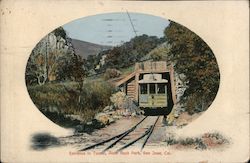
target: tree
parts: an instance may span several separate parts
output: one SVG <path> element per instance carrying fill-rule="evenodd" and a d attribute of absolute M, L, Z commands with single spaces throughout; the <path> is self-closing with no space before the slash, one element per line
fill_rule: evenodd
<path fill-rule="evenodd" d="M 76 55 L 70 41 L 67 37 L 66 33 L 62 27 L 59 28 L 50 33 L 41 40 L 32 51 L 32 52 L 28 61 L 26 69 L 26 81 L 27 85 L 36 84 L 42 85 L 48 82 L 57 81 L 73 80 L 74 81 L 83 81 L 83 78 L 85 75 L 83 64 L 83 61 L 81 57 Z"/>
<path fill-rule="evenodd" d="M 170 45 L 166 42 L 162 44 L 154 49 L 148 54 L 151 59 L 153 59 L 153 61 L 159 61 L 164 60 L 168 62 L 168 63 L 170 62 L 170 58 L 169 54 L 171 46 L 170 48 Z"/>
<path fill-rule="evenodd" d="M 202 111 L 208 108 L 208 107 L 212 102 L 215 97 L 219 87 L 219 78 L 220 80 L 219 69 L 215 57 L 212 51 L 206 43 L 198 36 L 194 33 L 183 26 L 171 21 L 169 26 L 164 31 L 166 38 L 171 47 L 169 54 L 170 54 L 171 58 L 175 65 L 175 71 L 180 74 L 184 74 L 186 76 L 186 80 L 188 88 L 185 91 L 182 100 L 182 102 L 187 104 L 188 109 L 191 114 L 196 110 Z"/>
<path fill-rule="evenodd" d="M 62 27 L 59 27 L 57 28 L 53 31 L 56 37 L 60 36 L 61 37 L 66 40 L 67 35 L 65 31 Z"/>
<path fill-rule="evenodd" d="M 47 42 L 45 41 L 40 41 L 32 51 L 27 64 L 26 71 L 26 83 L 29 84 L 36 83 L 40 85 L 42 85 L 47 81 L 48 77 L 48 67 L 47 46 Z M 46 40 L 48 36 L 44 38 L 41 40 Z"/>
<path fill-rule="evenodd" d="M 139 61 L 153 49 L 158 45 L 164 42 L 166 40 L 162 38 L 158 38 L 155 36 L 149 36 L 144 34 L 144 35 L 134 37 L 129 41 L 119 46 L 113 48 L 107 52 L 107 56 L 105 60 L 106 62 L 105 68 L 116 68 L 116 69 L 128 67 L 135 64 L 135 62 Z"/>

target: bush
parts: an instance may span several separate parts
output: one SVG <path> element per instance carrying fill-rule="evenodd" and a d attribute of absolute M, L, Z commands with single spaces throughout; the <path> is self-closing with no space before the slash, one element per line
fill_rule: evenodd
<path fill-rule="evenodd" d="M 174 135 L 168 134 L 168 136 L 165 141 L 167 144 L 168 145 L 174 145 L 179 148 L 181 147 L 188 148 L 192 148 L 200 150 L 203 150 L 215 148 L 222 147 L 225 145 L 229 145 L 230 143 L 224 136 L 217 132 L 212 132 L 214 133 L 205 133 L 200 136 L 196 137 L 192 137 L 180 138 L 177 139 Z"/>
<path fill-rule="evenodd" d="M 106 82 L 100 81 L 93 81 L 95 82 L 90 82 L 86 83 L 83 85 L 83 89 L 80 95 L 80 105 L 82 110 L 86 109 L 91 110 L 98 110 L 102 109 L 106 106 L 110 104 L 110 99 L 109 99 L 114 90 L 112 86 Z"/>
<path fill-rule="evenodd" d="M 121 91 L 114 93 L 110 98 L 111 101 L 113 105 L 116 109 L 125 109 L 129 115 L 130 114 L 136 113 L 141 114 L 141 112 L 136 105 L 134 101 L 133 101 L 129 98 L 128 98 L 124 92 L 119 92 Z"/>
<path fill-rule="evenodd" d="M 77 83 L 68 84 L 67 86 L 63 85 L 64 84 L 47 83 L 43 85 L 30 86 L 28 87 L 28 91 L 32 100 L 39 110 L 43 110 L 45 111 L 52 107 L 55 108 L 61 108 L 57 111 L 60 112 L 64 112 L 67 107 L 69 107 L 70 103 L 74 97 L 70 94 L 69 94 L 65 88 L 66 87 L 71 89 L 74 90 L 76 89 Z"/>
<path fill-rule="evenodd" d="M 126 94 L 123 92 L 118 92 L 114 94 L 110 97 L 111 102 L 113 103 L 115 107 L 121 109 L 121 108 L 124 109 L 125 108 Z"/>
<path fill-rule="evenodd" d="M 104 75 L 104 79 L 107 80 L 113 78 L 119 77 L 121 74 L 121 72 L 119 70 L 115 69 L 110 69 L 108 68 L 105 73 Z"/>
<path fill-rule="evenodd" d="M 69 83 L 47 83 L 43 85 L 32 86 L 28 87 L 28 91 L 32 100 L 37 107 L 44 115 L 57 124 L 63 127 L 73 127 L 81 123 L 85 123 L 93 119 L 96 113 L 100 112 L 104 107 L 110 104 L 110 97 L 114 90 L 112 86 L 106 82 L 100 81 L 95 81 L 93 82 L 88 82 L 83 84 L 83 85 L 75 82 Z M 71 118 L 66 117 L 66 115 L 73 115 L 80 115 L 81 121 Z"/>
<path fill-rule="evenodd" d="M 193 94 L 186 98 L 186 104 L 185 102 L 186 107 L 186 111 L 191 115 L 195 113 L 197 113 L 201 112 L 206 111 L 211 103 L 210 101 L 210 103 L 206 103 L 203 97 Z"/>
<path fill-rule="evenodd" d="M 178 143 L 178 141 L 173 137 L 175 136 L 170 135 L 172 136 L 167 137 L 166 142 L 168 145 L 173 145 Z"/>

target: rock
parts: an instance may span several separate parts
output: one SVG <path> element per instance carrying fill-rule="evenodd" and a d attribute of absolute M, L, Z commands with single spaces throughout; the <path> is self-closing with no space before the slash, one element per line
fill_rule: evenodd
<path fill-rule="evenodd" d="M 98 129 L 105 127 L 105 125 L 99 121 L 95 119 L 92 120 L 93 128 Z"/>
<path fill-rule="evenodd" d="M 122 109 L 118 109 L 117 111 L 116 109 L 116 115 L 121 116 L 122 116 Z"/>
<path fill-rule="evenodd" d="M 76 126 L 75 129 L 74 133 L 77 134 L 77 133 L 81 133 L 85 132 L 89 133 L 95 130 L 95 129 L 99 129 L 105 127 L 105 125 L 101 122 L 95 119 L 91 120 L 93 121 L 88 122 L 85 124 L 81 124 Z"/>
<path fill-rule="evenodd" d="M 114 111 L 107 112 L 108 115 L 111 116 L 115 114 L 115 111 Z"/>
<path fill-rule="evenodd" d="M 74 134 L 75 132 L 75 134 L 78 133 L 84 132 L 84 128 L 85 130 L 84 125 L 77 125 L 75 128 Z"/>
<path fill-rule="evenodd" d="M 89 122 L 87 122 L 86 125 L 92 125 L 94 123 L 91 121 Z"/>
<path fill-rule="evenodd" d="M 107 114 L 103 113 L 98 113 L 95 117 L 95 119 L 106 125 L 107 124 L 109 124 L 109 116 Z"/>
<path fill-rule="evenodd" d="M 94 118 L 95 119 L 97 119 L 97 121 L 100 117 L 105 116 L 106 116 L 106 113 L 100 112 L 101 113 L 97 113 Z"/>
<path fill-rule="evenodd" d="M 61 113 L 59 109 L 57 108 L 59 107 L 53 106 L 50 106 L 42 108 L 43 111 L 48 112 L 59 113 L 57 114 Z"/>
<path fill-rule="evenodd" d="M 103 110 L 105 112 L 111 111 L 110 110 L 110 106 L 106 106 Z"/>
<path fill-rule="evenodd" d="M 114 111 L 115 109 L 116 108 L 112 105 L 110 106 L 109 107 L 110 111 Z"/>
<path fill-rule="evenodd" d="M 111 117 L 107 116 L 101 116 L 101 118 L 100 116 L 98 120 L 97 118 L 98 121 L 104 125 L 108 125 L 115 122 L 115 119 Z"/>
<path fill-rule="evenodd" d="M 100 113 L 99 113 L 95 115 L 95 119 L 105 125 L 108 125 L 115 122 L 115 121 L 118 117 L 117 118 L 117 113 L 114 111 L 109 111 L 111 112 L 102 113 L 104 112 Z"/>
<path fill-rule="evenodd" d="M 129 116 L 133 114 L 133 116 L 139 115 L 143 113 L 139 108 L 138 110 L 138 107 L 134 101 L 127 97 L 125 93 L 121 92 L 118 92 L 114 94 L 110 97 L 111 102 L 112 102 L 114 107 L 119 110 L 121 110 L 117 112 L 120 112 L 120 115 L 127 116 Z"/>
<path fill-rule="evenodd" d="M 114 123 L 115 122 L 114 118 L 110 117 L 109 120 L 109 124 Z"/>
<path fill-rule="evenodd" d="M 119 115 L 114 115 L 113 118 L 117 120 L 123 117 Z"/>
<path fill-rule="evenodd" d="M 110 105 L 112 106 L 106 106 L 103 110 L 103 112 L 110 112 L 114 111 L 114 106 Z"/>
<path fill-rule="evenodd" d="M 134 117 L 137 116 L 136 112 L 134 112 L 130 115 Z"/>
<path fill-rule="evenodd" d="M 65 116 L 65 117 L 70 118 L 72 120 L 74 120 L 83 121 L 83 120 L 80 115 L 68 114 L 66 115 Z"/>

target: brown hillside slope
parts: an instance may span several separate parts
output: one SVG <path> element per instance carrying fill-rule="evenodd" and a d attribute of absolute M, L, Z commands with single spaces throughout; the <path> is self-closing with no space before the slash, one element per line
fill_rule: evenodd
<path fill-rule="evenodd" d="M 108 46 L 100 45 L 88 42 L 78 40 L 74 39 L 72 39 L 72 44 L 75 49 L 76 54 L 79 55 L 84 58 L 87 58 L 88 55 L 96 55 L 103 50 L 111 48 L 111 46 Z"/>

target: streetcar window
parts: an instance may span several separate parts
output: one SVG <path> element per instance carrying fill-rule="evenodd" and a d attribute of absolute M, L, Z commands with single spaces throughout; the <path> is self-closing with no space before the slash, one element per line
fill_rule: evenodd
<path fill-rule="evenodd" d="M 157 87 L 158 85 L 157 92 L 159 94 L 165 94 L 165 86 L 167 85 L 163 84 L 158 84 Z"/>
<path fill-rule="evenodd" d="M 155 84 L 150 84 L 150 86 L 149 90 L 150 94 L 155 94 L 156 90 L 155 92 Z"/>
<path fill-rule="evenodd" d="M 147 84 L 141 84 L 140 87 L 140 93 L 143 94 L 147 94 Z"/>

